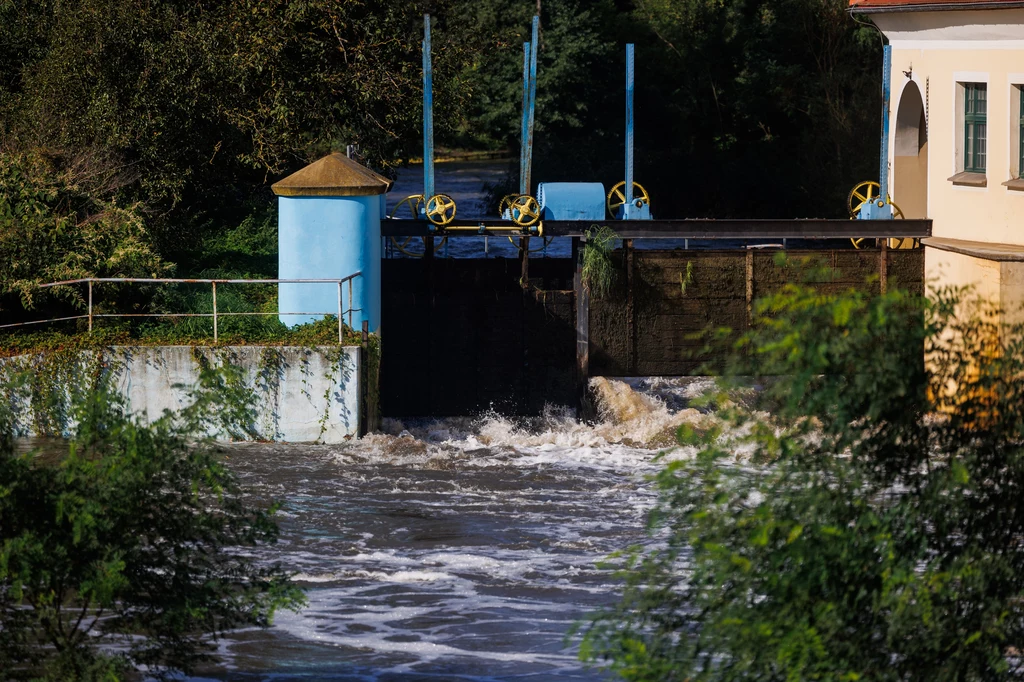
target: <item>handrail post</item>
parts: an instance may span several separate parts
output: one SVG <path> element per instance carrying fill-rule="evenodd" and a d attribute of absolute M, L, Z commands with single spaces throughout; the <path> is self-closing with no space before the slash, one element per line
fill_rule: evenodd
<path fill-rule="evenodd" d="M 349 327 L 354 330 L 353 321 L 353 310 L 354 306 L 353 295 L 353 285 L 354 275 L 348 278 L 348 293 Z"/>
<path fill-rule="evenodd" d="M 342 296 L 342 288 L 343 280 L 338 280 L 338 333 L 339 345 L 343 345 L 343 319 Z"/>
<path fill-rule="evenodd" d="M 213 322 L 214 340 L 216 344 L 218 341 L 218 330 L 217 307 L 217 291 L 216 282 L 212 282 L 212 296 L 213 318 Z"/>
<path fill-rule="evenodd" d="M 88 282 L 88 332 L 91 333 L 93 329 L 93 282 L 91 278 Z"/>

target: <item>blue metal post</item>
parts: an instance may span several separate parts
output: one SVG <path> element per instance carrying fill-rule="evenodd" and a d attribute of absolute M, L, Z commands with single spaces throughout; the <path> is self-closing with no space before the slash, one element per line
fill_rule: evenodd
<path fill-rule="evenodd" d="M 539 16 L 533 16 L 530 55 L 529 88 L 529 103 L 527 123 L 527 137 L 525 171 L 525 179 L 520 183 L 526 186 L 522 194 L 529 194 L 531 189 L 532 158 L 536 98 L 537 72 L 537 62 L 539 47 Z"/>
<path fill-rule="evenodd" d="M 626 44 L 626 157 L 625 180 L 625 207 L 631 207 L 633 200 L 634 153 L 634 110 L 633 106 L 634 86 L 634 43 Z M 629 208 L 625 211 L 628 215 Z"/>
<path fill-rule="evenodd" d="M 535 16 L 529 46 L 529 118 L 526 125 L 526 134 L 529 144 L 526 148 L 526 194 L 529 194 L 530 184 L 530 176 L 534 167 L 534 115 L 537 111 L 537 54 L 541 49 L 540 29 L 541 25 L 541 16 Z"/>
<path fill-rule="evenodd" d="M 890 104 L 891 65 L 891 45 L 887 44 L 883 48 L 883 77 L 882 82 L 883 96 L 882 126 L 879 175 L 880 193 L 879 197 L 884 203 L 888 197 L 889 182 L 888 163 Z M 885 214 L 891 218 L 891 210 L 886 210 Z"/>
<path fill-rule="evenodd" d="M 424 14 L 424 39 L 422 44 L 423 64 L 423 137 L 424 196 L 427 200 L 435 194 L 434 177 L 434 151 L 432 107 L 433 103 L 430 20 L 430 14 Z"/>
<path fill-rule="evenodd" d="M 528 144 L 530 97 L 529 79 L 530 73 L 531 42 L 524 42 L 523 91 L 523 103 L 521 129 L 520 181 L 519 190 L 520 194 L 527 194 L 529 189 L 527 151 Z"/>

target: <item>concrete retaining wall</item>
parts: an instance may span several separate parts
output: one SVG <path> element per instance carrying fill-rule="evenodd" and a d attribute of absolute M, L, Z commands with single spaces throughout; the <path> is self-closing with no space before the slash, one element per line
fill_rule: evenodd
<path fill-rule="evenodd" d="M 128 400 L 132 411 L 156 419 L 166 410 L 178 410 L 190 404 L 189 392 L 199 381 L 201 362 L 215 367 L 227 361 L 240 369 L 245 388 L 251 391 L 256 416 L 251 426 L 260 440 L 291 442 L 316 442 L 337 443 L 358 436 L 360 421 L 360 348 L 322 348 L 243 346 L 205 348 L 186 346 L 162 346 L 158 347 L 114 347 L 104 351 L 104 359 L 115 373 L 114 383 Z M 32 406 L 32 390 L 18 397 L 22 430 L 29 433 L 66 431 L 70 424 L 66 416 L 47 417 L 47 428 L 41 428 L 38 413 Z M 46 361 L 44 356 L 21 356 L 5 361 L 43 372 Z M 70 382 L 86 378 L 87 372 L 71 372 L 64 368 L 52 384 L 66 391 Z M 95 352 L 81 353 L 81 369 L 94 365 Z M 225 433 L 211 433 L 214 437 L 225 438 Z"/>

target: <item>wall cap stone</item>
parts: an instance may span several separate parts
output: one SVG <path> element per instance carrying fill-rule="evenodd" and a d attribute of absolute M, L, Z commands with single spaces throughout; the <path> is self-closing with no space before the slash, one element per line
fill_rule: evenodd
<path fill-rule="evenodd" d="M 939 250 L 957 253 L 977 258 L 999 262 L 1024 262 L 1024 245 L 1017 245 L 934 237 L 922 238 L 921 243 L 928 247 L 934 248 Z"/>

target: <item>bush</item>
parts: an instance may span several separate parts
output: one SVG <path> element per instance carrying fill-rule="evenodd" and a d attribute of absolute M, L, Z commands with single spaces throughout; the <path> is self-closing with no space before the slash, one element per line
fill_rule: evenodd
<path fill-rule="evenodd" d="M 24 306 L 30 309 L 43 301 L 57 299 L 79 310 L 84 309 L 85 301 L 81 287 L 61 287 L 39 291 L 37 284 L 86 277 L 155 277 L 168 275 L 170 267 L 160 259 L 153 248 L 140 213 L 135 207 L 119 205 L 104 198 L 96 176 L 116 175 L 117 169 L 102 160 L 86 157 L 60 163 L 37 154 L 0 153 L 0 254 L 0 309 Z M 109 183 L 117 185 L 117 177 L 110 177 Z"/>
<path fill-rule="evenodd" d="M 696 456 L 669 463 L 657 477 L 660 499 L 650 519 L 658 542 L 627 552 L 625 596 L 616 607 L 597 616 L 584 636 L 583 657 L 605 661 L 626 680 L 831 680 L 995 680 L 1024 678 L 1021 648 L 1024 643 L 1024 382 L 1024 329 L 998 326 L 979 303 L 969 307 L 961 292 L 941 291 L 930 302 L 897 292 L 873 298 L 854 292 L 828 296 L 802 286 L 791 286 L 758 304 L 755 328 L 740 343 L 743 359 L 736 371 L 753 372 L 765 388 L 736 402 L 734 381 L 713 398 L 729 426 L 704 438 L 683 427 L 680 441 L 699 445 Z M 754 468 L 736 463 L 740 451 L 764 465 Z"/>
<path fill-rule="evenodd" d="M 76 393 L 74 437 L 47 448 L 48 453 L 16 454 L 13 414 L 0 410 L 0 633 L 0 668 L 5 676 L 59 680 L 117 680 L 133 668 L 145 666 L 149 675 L 190 670 L 213 651 L 214 637 L 234 628 L 268 625 L 276 608 L 297 608 L 303 599 L 280 566 L 258 563 L 246 548 L 276 540 L 275 508 L 258 509 L 248 506 L 234 476 L 223 466 L 214 445 L 200 436 L 215 421 L 237 430 L 246 424 L 249 410 L 231 370 L 205 369 L 192 405 L 178 414 L 166 413 L 150 427 L 133 418 L 102 376 L 91 390 Z"/>

